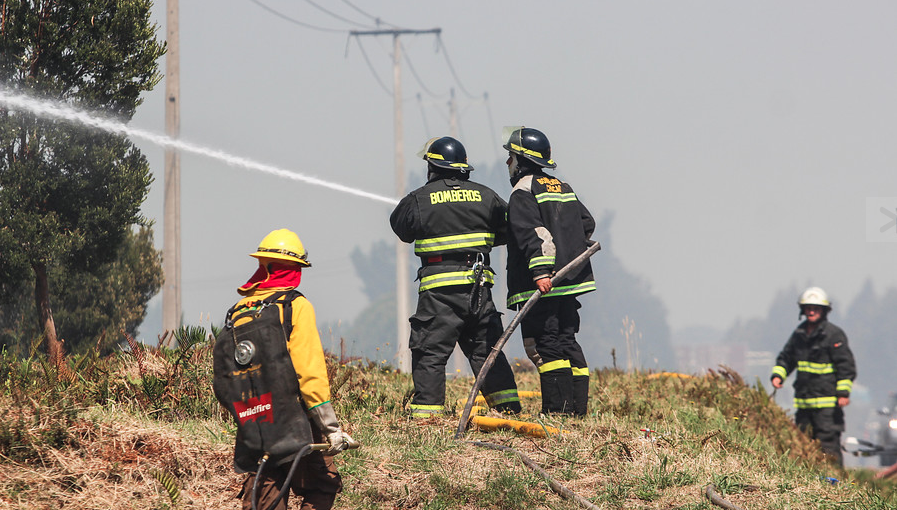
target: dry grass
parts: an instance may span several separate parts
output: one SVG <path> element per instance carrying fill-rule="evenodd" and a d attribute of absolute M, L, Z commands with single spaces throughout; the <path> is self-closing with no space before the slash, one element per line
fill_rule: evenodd
<path fill-rule="evenodd" d="M 702 489 L 711 482 L 729 500 L 745 509 L 897 509 L 891 484 L 869 481 L 869 472 L 843 472 L 825 465 L 815 445 L 795 429 L 786 414 L 759 388 L 748 388 L 735 373 L 724 369 L 686 378 L 604 370 L 592 372 L 590 413 L 586 418 L 538 417 L 539 401 L 524 400 L 524 418 L 564 430 L 563 434 L 539 440 L 506 432 L 467 431 L 465 439 L 506 445 L 530 457 L 556 480 L 601 508 L 711 510 Z M 169 403 L 185 404 L 189 394 L 173 385 L 166 374 L 203 374 L 196 368 L 209 361 L 206 346 L 200 345 L 191 357 L 147 355 L 140 370 L 134 357 L 126 355 L 80 371 L 92 374 L 93 385 L 106 373 L 108 390 L 76 386 L 46 390 L 50 379 L 34 366 L 30 376 L 7 371 L 0 394 L 0 508 L 238 509 L 236 496 L 243 478 L 230 469 L 234 427 L 217 412 L 184 418 L 171 411 Z M 437 509 L 520 508 L 573 509 L 579 505 L 558 496 L 514 454 L 482 448 L 453 439 L 458 415 L 419 421 L 409 420 L 404 410 L 411 386 L 410 376 L 358 361 L 333 359 L 330 368 L 336 410 L 346 428 L 364 447 L 336 457 L 346 488 L 336 501 L 339 508 Z M 447 401 L 457 412 L 473 381 L 469 378 L 453 378 L 448 382 Z M 140 376 L 166 379 L 165 389 L 152 403 L 140 394 Z M 523 370 L 516 375 L 520 389 L 538 390 L 538 375 Z M 178 358 L 192 360 L 197 366 L 171 367 Z M 828 475 L 843 481 L 833 486 L 821 478 Z M 105 400 L 89 402 L 85 395 L 103 395 Z"/>
<path fill-rule="evenodd" d="M 16 461 L 4 455 L 0 476 L 0 508 L 33 509 L 67 508 L 90 509 L 128 508 L 139 509 L 154 509 L 164 507 L 168 497 L 154 473 L 169 473 L 177 479 L 184 508 L 235 508 L 229 500 L 238 489 L 241 478 L 231 472 L 232 447 L 228 445 L 187 437 L 169 425 L 139 420 L 126 413 L 103 411 L 102 416 L 90 417 L 97 410 L 86 410 L 83 417 L 76 418 L 68 424 L 64 447 L 37 446 L 28 458 Z M 41 435 L 52 426 L 45 422 L 54 418 L 37 418 L 35 409 L 13 409 L 5 402 L 0 412 L 9 418 L 11 423 L 32 423 L 20 433 L 24 442 L 38 443 Z"/>

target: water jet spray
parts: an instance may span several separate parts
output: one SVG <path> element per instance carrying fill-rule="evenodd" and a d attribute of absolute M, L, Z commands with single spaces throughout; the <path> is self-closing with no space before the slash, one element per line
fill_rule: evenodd
<path fill-rule="evenodd" d="M 59 103 L 40 100 L 24 95 L 11 93 L 0 86 L 0 103 L 11 110 L 26 111 L 36 116 L 60 120 L 81 125 L 114 134 L 145 140 L 164 148 L 170 148 L 216 159 L 232 166 L 258 171 L 331 189 L 337 191 L 394 205 L 398 203 L 397 199 L 383 196 L 355 188 L 286 170 L 275 166 L 257 162 L 216 149 L 204 147 L 148 131 L 130 127 L 123 123 L 94 116 Z"/>

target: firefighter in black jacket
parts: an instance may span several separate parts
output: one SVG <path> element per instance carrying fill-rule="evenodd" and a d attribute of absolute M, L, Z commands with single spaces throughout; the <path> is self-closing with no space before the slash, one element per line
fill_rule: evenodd
<path fill-rule="evenodd" d="M 543 413 L 563 413 L 581 416 L 587 414 L 589 370 L 582 350 L 575 338 L 580 322 L 578 310 L 581 306 L 576 296 L 596 289 L 590 263 L 586 263 L 552 287 L 551 276 L 587 249 L 595 227 L 594 219 L 567 183 L 545 173 L 542 168 L 556 168 L 547 137 L 540 130 L 520 127 L 508 129 L 507 143 L 503 147 L 510 153 L 507 162 L 513 190 L 509 201 L 508 282 L 509 287 L 507 305 L 511 308 L 519 308 L 539 289 L 543 295 L 521 321 L 521 330 L 527 355 L 534 362 L 540 374 Z"/>
<path fill-rule="evenodd" d="M 794 383 L 794 393 L 795 421 L 799 428 L 819 440 L 823 451 L 838 465 L 843 464 L 840 446 L 840 436 L 845 427 L 843 408 L 849 404 L 849 399 L 856 373 L 856 365 L 845 334 L 842 329 L 827 321 L 827 316 L 831 309 L 831 305 L 826 294 L 820 287 L 810 287 L 799 298 L 800 315 L 807 317 L 793 333 L 778 356 L 770 378 L 774 388 L 781 388 L 788 374 L 797 368 L 797 377 Z"/>
<path fill-rule="evenodd" d="M 450 137 L 429 140 L 418 155 L 428 162 L 428 183 L 404 197 L 389 217 L 392 229 L 403 242 L 415 242 L 414 251 L 421 260 L 419 294 L 417 310 L 410 319 L 411 329 L 409 344 L 412 355 L 412 373 L 415 392 L 409 407 L 413 418 L 425 418 L 443 413 L 445 396 L 445 366 L 457 342 L 468 360 L 473 373 L 477 374 L 503 331 L 500 316 L 490 296 L 495 274 L 490 267 L 489 253 L 492 247 L 506 243 L 506 203 L 490 188 L 468 180 L 472 168 L 467 163 L 466 150 L 458 140 Z M 513 372 L 503 353 L 499 353 L 497 360 L 485 379 L 482 392 L 489 406 L 503 412 L 518 413 L 521 409 Z"/>

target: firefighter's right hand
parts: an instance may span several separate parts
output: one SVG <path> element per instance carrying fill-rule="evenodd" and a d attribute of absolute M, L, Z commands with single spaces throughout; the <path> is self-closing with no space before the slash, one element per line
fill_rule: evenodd
<path fill-rule="evenodd" d="M 328 434 L 328 441 L 330 445 L 329 449 L 323 452 L 324 455 L 335 455 L 349 448 L 350 443 L 355 442 L 348 434 L 339 429 Z"/>
<path fill-rule="evenodd" d="M 322 452 L 326 455 L 335 455 L 349 447 L 349 443 L 353 441 L 349 435 L 343 432 L 337 419 L 331 403 L 327 402 L 310 409 L 308 413 L 312 421 L 317 427 L 327 438 L 330 447 Z"/>
<path fill-rule="evenodd" d="M 776 388 L 782 388 L 783 384 L 782 385 L 782 380 L 780 377 L 776 376 L 771 379 L 771 381 L 772 385 Z"/>
<path fill-rule="evenodd" d="M 535 281 L 537 287 L 543 295 L 548 293 L 552 288 L 551 278 L 547 274 L 545 276 Z"/>

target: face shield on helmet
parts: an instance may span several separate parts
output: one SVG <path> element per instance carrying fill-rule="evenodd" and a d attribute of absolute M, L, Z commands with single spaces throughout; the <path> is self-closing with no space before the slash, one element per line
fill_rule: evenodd
<path fill-rule="evenodd" d="M 461 142 L 451 137 L 439 137 L 428 140 L 417 154 L 418 157 L 439 168 L 464 172 L 475 170 L 467 162 L 467 155 L 466 150 Z"/>
<path fill-rule="evenodd" d="M 503 128 L 502 138 L 505 142 L 502 147 L 508 151 L 523 157 L 531 161 L 540 167 L 545 168 L 556 168 L 556 164 L 551 158 L 551 149 L 549 141 L 545 135 L 539 130 L 522 126 L 508 126 Z"/>

